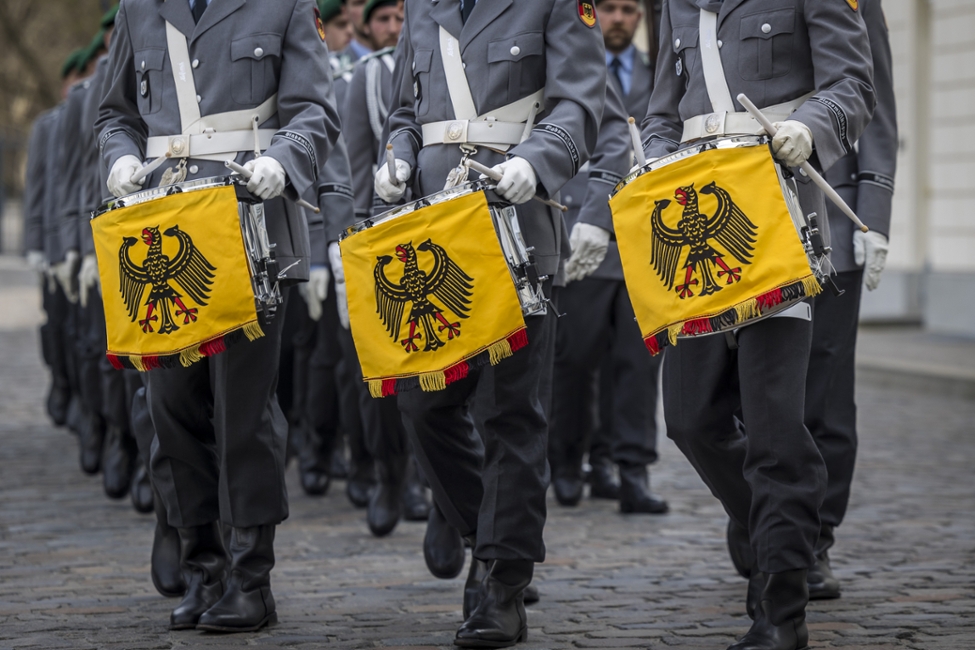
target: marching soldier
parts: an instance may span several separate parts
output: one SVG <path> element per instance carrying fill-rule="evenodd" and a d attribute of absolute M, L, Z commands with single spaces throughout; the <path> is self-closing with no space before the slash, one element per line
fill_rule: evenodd
<path fill-rule="evenodd" d="M 750 571 L 748 609 L 755 622 L 733 650 L 795 650 L 806 646 L 807 570 L 814 565 L 816 544 L 820 531 L 819 508 L 826 490 L 826 467 L 810 432 L 803 424 L 804 392 L 813 324 L 802 316 L 806 306 L 739 329 L 733 337 L 715 336 L 684 340 L 666 351 L 663 385 L 667 430 L 738 526 L 748 531 L 754 564 Z M 742 92 L 762 107 L 784 104 L 788 119 L 778 123 L 771 149 L 780 162 L 793 169 L 805 161 L 825 170 L 848 153 L 868 122 L 874 105 L 866 30 L 854 2 L 835 0 L 811 3 L 752 0 L 701 3 L 667 0 L 663 8 L 657 76 L 642 134 L 648 159 L 670 154 L 686 142 L 706 136 L 762 131 L 732 98 Z M 802 212 L 824 214 L 824 194 L 796 171 Z M 728 109 L 724 133 L 703 130 L 703 121 L 689 119 Z M 734 417 L 739 411 L 746 431 L 744 441 L 735 434 Z"/>
<path fill-rule="evenodd" d="M 384 202 L 399 201 L 409 184 L 418 197 L 441 191 L 450 170 L 457 167 L 466 149 L 472 157 L 501 173 L 498 194 L 517 206 L 527 245 L 533 246 L 540 273 L 554 276 L 559 268 L 562 216 L 537 202 L 527 203 L 535 193 L 552 197 L 584 165 L 595 143 L 604 101 L 605 73 L 602 42 L 591 3 L 566 0 L 512 0 L 497 2 L 408 0 L 398 51 L 402 81 L 394 97 L 388 128 L 395 155 L 395 176 L 391 178 L 388 165 L 380 165 L 374 184 Z M 547 425 L 539 394 L 543 360 L 550 357 L 553 312 L 528 319 L 528 346 L 494 368 L 477 370 L 439 392 L 410 391 L 399 395 L 399 405 L 420 464 L 448 521 L 473 542 L 475 559 L 490 565 L 479 585 L 468 585 L 474 594 L 454 643 L 463 647 L 505 647 L 526 639 L 528 626 L 521 594 L 532 578 L 535 562 L 544 561 L 545 492 L 548 480 L 545 454 Z M 447 139 L 448 125 L 468 118 L 454 114 L 453 103 L 470 104 L 479 116 L 542 91 L 545 97 L 537 127 L 521 142 L 528 111 L 510 129 L 511 141 L 482 143 L 490 127 L 467 122 L 466 137 Z M 474 427 L 469 407 L 480 383 L 489 382 L 493 400 L 480 437 Z M 479 562 L 472 562 L 472 581 L 477 581 Z"/>
<path fill-rule="evenodd" d="M 285 286 L 309 278 L 308 226 L 302 214 L 281 195 L 287 190 L 310 202 L 318 202 L 318 173 L 338 135 L 337 111 L 329 102 L 330 82 L 320 21 L 311 0 L 289 0 L 275 3 L 222 0 L 127 0 L 119 10 L 110 56 L 110 83 L 95 124 L 112 194 L 122 196 L 141 189 L 132 179 L 146 157 L 187 155 L 184 148 L 172 151 L 170 137 L 186 133 L 194 157 L 172 159 L 145 178 L 145 187 L 159 186 L 163 176 L 193 179 L 226 174 L 223 160 L 234 159 L 251 173 L 247 189 L 265 202 L 269 239 L 275 244 Z M 186 368 L 158 369 L 149 373 L 148 403 L 157 438 L 152 455 L 152 476 L 166 506 L 169 523 L 179 529 L 186 594 L 171 616 L 171 628 L 230 632 L 255 630 L 277 620 L 270 584 L 275 526 L 288 515 L 284 477 L 287 425 L 274 394 L 283 318 L 264 326 L 265 338 L 240 344 Z M 204 135 L 194 135 L 196 111 L 217 127 Z M 224 547 L 217 519 L 233 528 L 228 550 Z M 251 116 L 258 115 L 258 133 L 251 132 Z M 258 159 L 252 153 L 258 145 L 263 151 Z"/>
<path fill-rule="evenodd" d="M 608 73 L 607 110 L 594 157 L 587 171 L 573 179 L 562 191 L 570 209 L 565 218 L 571 227 L 573 254 L 566 266 L 568 285 L 559 292 L 560 309 L 565 315 L 558 321 L 550 447 L 555 495 L 562 505 L 577 505 L 583 493 L 582 460 L 585 449 L 590 448 L 591 496 L 619 500 L 622 513 L 664 513 L 669 505 L 650 491 L 647 465 L 656 461 L 656 412 L 659 359 L 647 354 L 626 289 L 617 244 L 611 239 L 612 221 L 606 198 L 629 168 L 632 153 L 625 120 L 627 115 L 645 115 L 653 84 L 653 73 L 646 55 L 633 46 L 634 35 L 643 15 L 637 0 L 604 0 L 596 3 L 605 42 Z M 625 104 L 608 129 L 613 135 L 606 135 L 610 105 L 620 104 L 621 96 Z M 621 485 L 612 476 L 611 462 L 619 466 Z M 597 445 L 588 443 L 599 433 L 608 438 Z M 597 397 L 596 388 L 609 393 Z"/>

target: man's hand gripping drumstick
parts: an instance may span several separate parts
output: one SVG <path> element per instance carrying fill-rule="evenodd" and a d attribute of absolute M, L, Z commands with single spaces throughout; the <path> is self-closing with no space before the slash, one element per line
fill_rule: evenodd
<path fill-rule="evenodd" d="M 225 161 L 225 166 L 241 176 L 241 177 L 248 181 L 252 176 L 252 172 L 244 167 L 231 160 Z M 316 214 L 321 213 L 319 208 L 300 198 L 297 198 L 294 202 L 299 206 L 310 210 Z"/>
<path fill-rule="evenodd" d="M 869 232 L 868 227 L 862 223 L 855 213 L 842 198 L 816 170 L 807 162 L 802 162 L 799 166 L 806 174 L 846 216 L 850 218 L 862 232 Z M 767 118 L 751 101 L 745 94 L 738 94 L 737 99 L 762 126 L 769 135 L 774 138 L 777 133 L 777 129 Z"/>
<path fill-rule="evenodd" d="M 502 174 L 474 160 L 468 159 L 462 163 L 477 173 L 478 173 L 498 183 L 502 178 Z M 543 198 L 535 194 L 533 199 L 565 213 L 569 208 L 553 200 Z"/>

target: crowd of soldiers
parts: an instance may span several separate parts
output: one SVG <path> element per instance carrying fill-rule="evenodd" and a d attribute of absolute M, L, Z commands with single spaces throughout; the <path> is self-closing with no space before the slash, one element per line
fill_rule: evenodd
<path fill-rule="evenodd" d="M 457 646 L 505 648 L 528 637 L 524 604 L 538 599 L 532 568 L 546 557 L 542 537 L 549 484 L 561 506 L 576 507 L 583 497 L 616 500 L 623 515 L 667 513 L 669 504 L 650 490 L 648 466 L 657 461 L 657 403 L 661 384 L 667 431 L 729 513 L 728 544 L 735 567 L 748 582 L 746 608 L 755 623 L 734 650 L 805 648 L 807 600 L 841 595 L 827 557 L 848 502 L 856 449 L 853 355 L 861 287 L 876 288 L 886 255 L 897 141 L 887 31 L 879 0 L 664 0 L 646 8 L 639 0 L 322 0 L 245 3 L 241 0 L 126 0 L 104 16 L 93 43 L 71 55 L 62 69 L 63 101 L 37 118 L 29 143 L 25 208 L 27 261 L 43 278 L 42 352 L 52 378 L 46 412 L 77 436 L 82 471 L 102 475 L 106 495 L 156 515 L 151 580 L 162 595 L 179 599 L 170 627 L 220 632 L 253 631 L 277 620 L 270 585 L 275 527 L 289 515 L 283 472 L 293 458 L 306 495 L 322 496 L 337 478 L 375 536 L 389 535 L 401 519 L 427 522 L 423 556 L 433 576 L 455 578 L 472 552 Z M 728 86 L 767 107 L 811 94 L 780 127 L 771 147 L 785 166 L 814 162 L 871 229 L 856 232 L 805 178 L 799 184 L 804 211 L 828 214 L 836 284 L 846 292 L 815 297 L 812 315 L 777 318 L 668 349 L 664 363 L 646 352 L 627 289 L 606 198 L 635 163 L 626 117 L 641 121 L 646 157 L 666 156 L 688 140 L 683 121 L 713 110 L 704 34 L 705 13 L 713 16 Z M 375 400 L 363 380 L 351 332 L 339 237 L 343 230 L 398 203 L 438 193 L 463 154 L 500 173 L 497 192 L 517 208 L 553 308 L 527 320 L 530 344 L 500 365 L 478 369 L 440 392 L 413 391 Z M 269 235 L 276 244 L 286 302 L 264 336 L 188 367 L 118 371 L 106 357 L 105 314 L 90 220 L 104 200 L 175 182 L 224 175 L 226 157 L 247 168 L 249 190 L 266 203 Z M 175 62 L 175 43 L 188 51 L 197 112 L 213 120 L 276 100 L 259 127 L 271 138 L 258 158 L 249 146 L 230 146 L 212 155 L 169 160 L 137 182 L 138 172 L 167 137 L 192 132 Z M 467 149 L 448 142 L 442 126 L 457 119 L 457 75 L 444 60 L 443 42 L 460 46 L 469 98 L 480 116 L 545 88 L 537 125 L 526 140 L 483 146 L 471 125 Z M 646 9 L 651 14 L 653 58 L 633 44 Z M 557 197 L 569 208 L 564 217 L 530 197 Z M 319 208 L 319 213 L 295 206 L 296 198 Z"/>

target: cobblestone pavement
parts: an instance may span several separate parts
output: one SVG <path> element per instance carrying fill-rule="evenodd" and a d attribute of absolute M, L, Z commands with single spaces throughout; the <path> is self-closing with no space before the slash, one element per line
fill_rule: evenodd
<path fill-rule="evenodd" d="M 292 517 L 278 529 L 278 564 L 271 577 L 282 623 L 266 632 L 228 637 L 166 630 L 172 602 L 156 595 L 148 578 L 152 518 L 135 514 L 127 501 L 112 502 L 103 496 L 99 480 L 81 475 L 74 438 L 48 424 L 40 407 L 47 380 L 38 360 L 36 291 L 32 277 L 12 272 L 9 261 L 0 260 L 0 511 L 0 648 L 180 648 L 271 647 L 291 648 L 446 647 L 459 623 L 462 580 L 438 581 L 426 572 L 421 551 L 423 524 L 401 524 L 388 539 L 369 537 L 362 512 L 351 509 L 338 482 L 324 499 L 306 498 L 291 475 Z M 841 600 L 811 605 L 808 613 L 814 648 L 911 649 L 971 648 L 975 643 L 975 438 L 975 402 L 864 385 L 860 387 L 862 439 L 853 503 L 832 557 L 845 592 Z M 724 548 L 724 513 L 671 443 L 663 440 L 662 458 L 653 475 L 655 489 L 670 500 L 672 513 L 661 517 L 623 517 L 607 502 L 586 501 L 574 510 L 552 504 L 547 531 L 549 560 L 536 571 L 542 602 L 529 609 L 529 648 L 584 648 L 617 647 L 722 649 L 749 626 L 743 611 L 744 582 L 734 574 Z"/>

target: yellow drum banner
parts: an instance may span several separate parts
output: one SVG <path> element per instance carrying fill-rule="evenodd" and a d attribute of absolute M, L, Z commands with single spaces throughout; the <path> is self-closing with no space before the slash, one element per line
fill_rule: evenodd
<path fill-rule="evenodd" d="M 417 387 L 427 391 L 442 390 L 447 385 L 467 376 L 470 369 L 487 363 L 494 365 L 528 343 L 521 307 L 494 225 L 484 193 L 476 192 L 398 216 L 356 233 L 341 242 L 342 260 L 346 278 L 351 329 L 363 374 L 374 397 L 381 397 Z"/>
<path fill-rule="evenodd" d="M 768 146 L 708 150 L 643 174 L 622 188 L 610 201 L 627 288 L 646 344 L 653 355 L 667 345 L 676 345 L 678 336 L 704 335 L 738 327 L 775 309 L 819 293 L 822 288 L 813 274 L 788 209 Z"/>
<path fill-rule="evenodd" d="M 245 337 L 251 340 L 263 336 L 258 320 L 248 263 L 241 232 L 235 190 L 230 186 L 174 194 L 155 200 L 105 212 L 91 221 L 99 269 L 106 321 L 108 358 L 116 368 L 128 367 L 144 371 L 181 364 L 185 366 L 225 350 L 227 346 Z"/>

